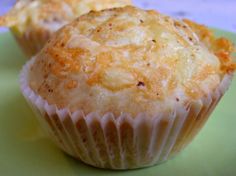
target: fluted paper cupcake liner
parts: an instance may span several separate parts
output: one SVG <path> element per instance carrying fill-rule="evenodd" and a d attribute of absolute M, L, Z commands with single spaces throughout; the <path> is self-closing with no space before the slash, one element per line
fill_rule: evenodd
<path fill-rule="evenodd" d="M 22 34 L 20 34 L 16 32 L 13 30 L 11 30 L 11 32 L 16 40 L 20 47 L 26 55 L 26 56 L 31 57 L 38 53 L 43 47 L 47 41 L 50 37 L 51 35 L 50 31 L 47 30 L 42 28 L 36 28 Z"/>
<path fill-rule="evenodd" d="M 45 125 L 43 125 L 57 145 L 68 154 L 90 165 L 101 168 L 120 169 L 129 169 L 149 166 L 160 163 L 179 153 L 194 137 L 205 123 L 210 114 L 228 87 L 231 81 L 232 75 L 225 75 L 222 80 L 218 88 L 208 95 L 198 100 L 185 105 L 178 105 L 168 112 L 163 112 L 150 117 L 144 113 L 139 113 L 136 117 L 132 117 L 128 114 L 123 114 L 117 117 L 111 112 L 105 114 L 101 116 L 94 112 L 85 115 L 81 109 L 72 113 L 68 108 L 59 109 L 54 105 L 49 105 L 48 102 L 35 93 L 28 85 L 28 73 L 29 67 L 34 58 L 24 66 L 20 76 L 21 89 L 26 99 L 37 115 L 38 119 Z"/>

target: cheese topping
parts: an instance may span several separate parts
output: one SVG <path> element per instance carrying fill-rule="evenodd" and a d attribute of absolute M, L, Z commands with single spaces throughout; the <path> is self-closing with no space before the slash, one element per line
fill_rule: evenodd
<path fill-rule="evenodd" d="M 68 107 L 73 111 L 78 109 L 82 109 L 87 113 L 93 111 L 97 111 L 101 113 L 110 112 L 114 112 L 118 114 L 124 112 L 134 114 L 138 112 L 148 112 L 153 114 L 165 107 L 171 106 L 175 103 L 185 103 L 190 100 L 196 100 L 216 89 L 225 73 L 231 73 L 235 70 L 235 66 L 230 57 L 232 50 L 232 45 L 227 39 L 215 39 L 211 32 L 206 28 L 189 21 L 178 21 L 154 11 L 145 11 L 134 7 L 128 6 L 128 7 L 104 10 L 99 12 L 91 12 L 80 17 L 57 32 L 55 36 L 47 43 L 45 47 L 36 58 L 35 62 L 31 68 L 29 81 L 32 89 L 52 104 L 56 104 L 59 108 Z"/>

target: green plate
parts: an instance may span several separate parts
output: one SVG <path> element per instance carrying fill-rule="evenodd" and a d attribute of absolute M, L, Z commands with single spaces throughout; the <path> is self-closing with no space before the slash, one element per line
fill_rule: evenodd
<path fill-rule="evenodd" d="M 173 159 L 163 164 L 148 168 L 126 171 L 115 171 L 98 169 L 86 165 L 66 155 L 53 144 L 42 132 L 32 112 L 20 92 L 18 81 L 18 73 L 26 59 L 12 37 L 9 33 L 0 34 L 0 175 L 7 176 L 24 176 L 28 175 L 41 176 L 75 176 L 104 175 L 141 176 L 145 175 L 150 176 L 171 176 L 175 175 L 192 176 L 231 176 L 236 175 L 236 134 L 235 136 L 236 116 L 235 102 L 236 94 L 236 79 L 233 83 L 230 89 L 222 99 L 204 128 L 191 144 L 179 155 Z M 236 35 L 222 31 L 216 30 L 217 35 L 226 36 L 236 43 Z"/>

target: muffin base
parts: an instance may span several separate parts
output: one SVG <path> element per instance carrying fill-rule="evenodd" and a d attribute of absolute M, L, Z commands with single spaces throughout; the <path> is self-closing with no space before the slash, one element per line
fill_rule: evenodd
<path fill-rule="evenodd" d="M 30 58 L 31 57 L 38 53 L 43 47 L 47 41 L 50 37 L 51 36 L 51 32 L 45 29 L 41 28 L 34 28 L 32 29 L 27 31 L 22 34 L 20 34 L 13 29 L 10 29 L 12 34 L 24 53 L 26 54 L 26 56 Z"/>
<path fill-rule="evenodd" d="M 28 85 L 28 79 L 27 74 L 30 67 L 34 60 L 32 58 L 24 67 L 21 73 L 20 78 L 21 89 L 24 96 L 36 114 L 39 120 L 43 125 L 52 139 L 63 151 L 87 164 L 100 168 L 119 169 L 132 169 L 151 166 L 165 161 L 182 151 L 193 139 L 205 123 L 211 113 L 226 90 L 229 86 L 233 75 L 225 75 L 219 85 L 219 87 L 209 94 L 196 101 L 190 102 L 185 105 L 177 104 L 174 108 L 167 112 L 162 112 L 151 117 L 144 113 L 139 113 L 136 117 L 132 117 L 128 114 L 124 113 L 117 117 L 109 112 L 100 117 L 95 111 L 85 115 L 82 110 L 78 110 L 72 113 L 68 108 L 59 109 L 54 105 L 49 105 L 48 102 L 34 92 Z"/>

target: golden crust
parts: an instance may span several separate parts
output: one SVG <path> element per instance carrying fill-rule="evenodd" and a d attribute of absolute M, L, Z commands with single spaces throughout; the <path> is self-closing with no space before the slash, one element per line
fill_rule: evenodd
<path fill-rule="evenodd" d="M 88 112 L 100 110 L 104 112 L 111 110 L 119 112 L 154 111 L 165 103 L 165 107 L 173 103 L 183 103 L 187 101 L 197 99 L 207 94 L 216 88 L 219 84 L 222 77 L 225 73 L 231 73 L 234 69 L 227 66 L 227 72 L 221 70 L 224 62 L 213 53 L 220 51 L 231 53 L 231 46 L 228 41 L 221 39 L 214 39 L 208 31 L 204 32 L 205 28 L 197 26 L 193 26 L 192 23 L 174 20 L 155 11 L 146 11 L 130 6 L 122 8 L 109 9 L 98 12 L 91 12 L 80 17 L 57 32 L 55 36 L 47 43 L 45 47 L 37 57 L 35 63 L 31 68 L 30 77 L 31 88 L 51 103 L 55 104 L 59 107 L 69 107 L 72 111 L 81 108 Z M 226 62 L 232 64 L 231 59 Z M 196 29 L 196 33 L 192 32 Z"/>
<path fill-rule="evenodd" d="M 216 38 L 213 33 L 213 32 L 203 25 L 200 25 L 194 22 L 187 19 L 184 19 L 183 21 L 190 26 L 199 37 L 202 42 L 207 46 L 209 50 L 213 51 L 216 56 L 218 57 L 221 63 L 221 70 L 226 73 L 231 73 L 235 71 L 236 69 L 236 63 L 233 62 L 233 57 L 231 56 L 232 54 L 235 50 L 235 48 L 232 42 L 227 39 L 222 37 L 220 38 Z"/>

